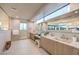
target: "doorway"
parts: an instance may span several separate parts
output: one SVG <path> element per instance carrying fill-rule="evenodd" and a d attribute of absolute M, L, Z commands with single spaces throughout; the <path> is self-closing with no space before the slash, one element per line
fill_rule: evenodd
<path fill-rule="evenodd" d="M 21 23 L 20 24 L 20 39 L 26 39 L 27 37 L 27 26 L 28 28 L 27 23 L 23 23 L 25 22 Z"/>

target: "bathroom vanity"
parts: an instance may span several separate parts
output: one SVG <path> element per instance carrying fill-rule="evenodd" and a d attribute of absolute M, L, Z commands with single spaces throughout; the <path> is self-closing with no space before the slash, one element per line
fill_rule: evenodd
<path fill-rule="evenodd" d="M 46 35 L 46 36 L 43 35 L 41 39 L 40 44 L 41 48 L 42 48 L 48 52 L 49 54 L 54 55 L 79 55 L 79 42 L 72 42 L 60 39 L 61 38 L 57 38 L 50 35 Z"/>
<path fill-rule="evenodd" d="M 30 34 L 30 40 L 31 38 L 34 42 L 36 39 L 40 39 L 41 38 L 39 34 L 31 33 Z"/>
<path fill-rule="evenodd" d="M 36 33 L 30 33 L 30 39 L 35 40 L 34 38 L 35 34 Z"/>
<path fill-rule="evenodd" d="M 40 44 L 41 48 L 42 48 L 48 52 L 49 54 L 56 55 L 79 55 L 79 13 L 77 14 L 78 13 L 73 13 L 77 10 L 70 12 L 59 16 L 51 19 L 48 21 L 47 22 L 47 29 L 45 29 L 51 33 L 51 34 L 44 35 L 41 37 Z"/>

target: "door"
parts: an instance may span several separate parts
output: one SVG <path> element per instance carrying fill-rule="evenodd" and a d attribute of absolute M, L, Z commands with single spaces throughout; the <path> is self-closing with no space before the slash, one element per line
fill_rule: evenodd
<path fill-rule="evenodd" d="M 19 28 L 20 20 L 16 19 L 12 19 L 14 20 L 11 20 L 11 26 L 10 24 L 11 28 L 11 40 L 13 41 L 21 39 L 19 38 L 20 36 Z"/>
<path fill-rule="evenodd" d="M 27 37 L 27 23 L 20 23 L 20 39 L 26 39 Z"/>

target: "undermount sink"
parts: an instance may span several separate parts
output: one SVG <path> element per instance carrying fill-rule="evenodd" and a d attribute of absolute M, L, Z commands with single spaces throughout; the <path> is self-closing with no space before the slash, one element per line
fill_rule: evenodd
<path fill-rule="evenodd" d="M 70 38 L 64 36 L 64 35 L 60 37 L 53 35 L 51 35 L 53 37 L 50 38 L 56 39 L 54 40 L 59 40 L 64 42 L 73 43 L 71 42 L 78 43 L 79 43 L 79 38 L 72 38 L 74 37 Z M 50 36 L 50 35 L 48 35 L 47 36 L 51 37 Z M 75 39 L 77 40 L 74 40 Z"/>
<path fill-rule="evenodd" d="M 70 42 L 68 43 L 72 42 L 71 39 L 64 37 L 60 37 L 59 41 L 60 40 L 64 42 Z"/>

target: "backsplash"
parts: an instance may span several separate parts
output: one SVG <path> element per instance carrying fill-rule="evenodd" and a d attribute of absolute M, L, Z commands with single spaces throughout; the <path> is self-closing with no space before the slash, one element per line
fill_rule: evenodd
<path fill-rule="evenodd" d="M 71 41 L 73 37 L 76 37 L 78 42 L 79 40 L 79 33 L 66 32 L 62 31 L 52 31 L 50 32 L 51 34 L 49 35 L 53 36 L 51 35 L 58 37 L 65 39 L 70 39 Z"/>

